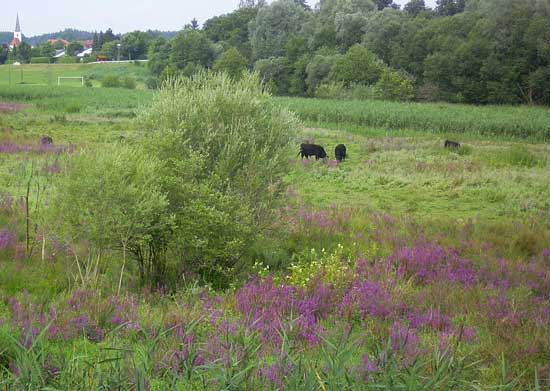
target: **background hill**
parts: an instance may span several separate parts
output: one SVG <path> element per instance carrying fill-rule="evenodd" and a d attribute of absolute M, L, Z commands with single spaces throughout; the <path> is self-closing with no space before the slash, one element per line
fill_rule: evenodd
<path fill-rule="evenodd" d="M 93 38 L 93 32 L 86 31 L 74 29 L 67 29 L 57 32 L 51 33 L 47 33 L 26 38 L 26 42 L 33 45 L 46 41 L 50 39 L 65 39 L 69 41 L 80 40 L 85 40 Z"/>
<path fill-rule="evenodd" d="M 61 31 L 52 33 L 47 33 L 30 37 L 23 35 L 25 41 L 33 46 L 51 39 L 65 39 L 69 41 L 77 41 L 93 39 L 94 32 L 75 29 L 66 29 Z M 162 36 L 168 39 L 176 35 L 176 31 L 170 31 L 148 30 L 148 33 L 154 36 Z M 0 32 L 0 43 L 8 43 L 13 38 L 13 32 L 6 31 L 8 32 Z"/>
<path fill-rule="evenodd" d="M 10 41 L 11 40 L 13 36 L 13 32 L 0 32 L 0 44 L 6 43 Z"/>

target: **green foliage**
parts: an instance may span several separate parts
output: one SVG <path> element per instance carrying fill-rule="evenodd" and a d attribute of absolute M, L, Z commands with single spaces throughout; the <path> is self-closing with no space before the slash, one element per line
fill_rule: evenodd
<path fill-rule="evenodd" d="M 148 67 L 150 71 L 154 76 L 158 77 L 168 64 L 170 55 L 170 45 L 164 37 L 158 37 L 151 42 L 148 49 L 147 56 L 149 60 L 148 63 Z"/>
<path fill-rule="evenodd" d="M 320 85 L 315 92 L 315 97 L 322 99 L 354 100 L 368 100 L 377 98 L 377 94 L 374 88 L 370 86 L 360 84 L 358 85 L 353 85 L 346 87 L 343 82 L 328 82 Z"/>
<path fill-rule="evenodd" d="M 330 72 L 330 79 L 336 81 L 341 81 L 347 86 L 354 84 L 365 84 L 370 85 L 376 83 L 380 77 L 385 67 L 383 63 L 371 52 L 363 46 L 356 44 L 349 49 L 346 54 L 337 58 Z"/>
<path fill-rule="evenodd" d="M 77 62 L 78 60 L 78 58 L 77 57 L 65 56 L 57 59 L 56 62 L 62 64 L 73 64 Z"/>
<path fill-rule="evenodd" d="M 233 79 L 224 73 L 212 74 L 201 72 L 192 77 L 169 80 L 154 99 L 151 108 L 140 120 L 151 135 L 144 140 L 146 148 L 165 163 L 164 187 L 176 218 L 175 244 L 172 249 L 183 263 L 185 272 L 198 273 L 212 283 L 225 284 L 228 273 L 243 253 L 253 236 L 253 222 L 259 227 L 268 222 L 271 209 L 281 191 L 280 182 L 287 163 L 284 153 L 293 136 L 297 124 L 295 119 L 288 111 L 275 108 L 260 84 L 257 75 L 244 74 L 241 79 Z"/>
<path fill-rule="evenodd" d="M 411 61 L 410 57 L 416 53 L 408 53 L 402 54 L 401 50 L 407 50 L 401 47 L 403 41 L 410 40 L 411 31 L 408 31 L 412 24 L 407 16 L 407 14 L 398 10 L 387 8 L 380 12 L 369 14 L 365 23 L 365 32 L 362 43 L 383 61 L 391 66 L 403 55 L 407 58 L 404 63 L 399 65 L 405 66 L 407 62 Z"/>
<path fill-rule="evenodd" d="M 260 76 L 262 80 L 274 94 L 281 95 L 285 95 L 288 93 L 290 86 L 289 75 L 291 71 L 290 65 L 285 57 L 270 57 L 272 58 L 258 60 L 255 64 L 254 69 Z"/>
<path fill-rule="evenodd" d="M 89 251 L 100 253 L 114 249 L 122 251 L 125 262 L 127 252 L 132 252 L 139 263 L 142 281 L 160 277 L 163 271 L 162 258 L 147 258 L 151 265 L 144 265 L 145 259 L 140 255 L 145 254 L 153 248 L 159 251 L 172 229 L 173 218 L 168 211 L 168 201 L 161 188 L 160 163 L 152 157 L 145 157 L 142 151 L 129 147 L 118 146 L 94 153 L 80 153 L 69 161 L 66 174 L 55 178 L 54 189 L 49 199 L 54 203 L 44 210 L 44 226 L 58 238 L 70 245 L 74 253 L 78 255 L 80 242 L 87 241 Z"/>
<path fill-rule="evenodd" d="M 116 75 L 108 75 L 104 76 L 101 82 L 102 87 L 107 88 L 117 88 L 121 86 L 121 82 L 119 77 Z"/>
<path fill-rule="evenodd" d="M 466 0 L 437 0 L 436 5 L 437 3 L 436 10 L 440 15 L 449 16 L 459 13 L 464 11 L 466 4 Z"/>
<path fill-rule="evenodd" d="M 106 42 L 101 46 L 99 53 L 99 54 L 106 57 L 107 59 L 112 60 L 116 60 L 119 58 L 120 50 L 118 46 L 119 42 L 114 40 Z"/>
<path fill-rule="evenodd" d="M 531 168 L 536 166 L 541 163 L 539 157 L 524 146 L 515 144 L 509 148 L 509 150 L 505 152 L 504 157 L 504 161 L 511 165 L 520 166 Z"/>
<path fill-rule="evenodd" d="M 530 74 L 529 79 L 529 87 L 530 95 L 529 99 L 535 102 L 540 103 L 546 105 L 550 105 L 550 66 L 545 68 L 540 68 Z"/>
<path fill-rule="evenodd" d="M 66 53 L 70 56 L 75 56 L 84 49 L 84 47 L 81 42 L 73 41 L 75 42 L 71 42 L 66 48 Z"/>
<path fill-rule="evenodd" d="M 251 62 L 252 56 L 252 48 L 249 37 L 249 30 L 248 25 L 256 16 L 258 11 L 258 7 L 241 7 L 230 13 L 209 19 L 204 23 L 203 30 L 209 39 L 216 43 L 222 43 L 236 48 L 247 60 L 247 64 Z"/>
<path fill-rule="evenodd" d="M 143 59 L 146 57 L 149 44 L 151 39 L 149 33 L 139 31 L 135 31 L 130 33 L 123 35 L 120 41 L 120 50 L 122 58 L 130 60 L 134 60 Z"/>
<path fill-rule="evenodd" d="M 290 283 L 296 286 L 306 287 L 318 277 L 321 281 L 330 284 L 338 283 L 345 281 L 349 275 L 349 271 L 353 269 L 353 265 L 349 264 L 347 259 L 349 255 L 340 243 L 335 250 L 329 254 L 324 248 L 319 252 L 314 248 L 295 255 L 295 261 L 290 265 L 286 280 Z"/>
<path fill-rule="evenodd" d="M 349 14 L 360 13 L 365 14 L 372 11 L 376 10 L 375 2 L 371 0 L 325 0 L 320 3 L 320 12 L 323 18 L 333 18 L 339 13 Z"/>
<path fill-rule="evenodd" d="M 265 192 L 269 184 L 276 185 L 285 169 L 286 161 L 283 152 L 293 137 L 297 124 L 295 117 L 286 110 L 275 107 L 261 85 L 257 75 L 244 74 L 241 80 L 234 80 L 223 74 L 210 75 L 203 72 L 192 77 L 174 80 L 166 84 L 159 95 L 154 98 L 150 111 L 144 116 L 143 121 L 148 131 L 175 131 L 183 135 L 181 143 L 193 151 L 198 151 L 208 156 L 207 169 L 223 180 L 222 188 L 242 197 L 257 209 L 262 209 L 273 195 Z"/>
<path fill-rule="evenodd" d="M 191 62 L 186 65 L 181 71 L 177 71 L 172 67 L 167 67 L 161 76 L 162 80 L 167 80 L 171 77 L 180 75 L 186 77 L 190 77 L 198 73 L 205 71 L 205 69 L 202 65 Z M 170 73 L 165 72 L 170 70 Z"/>
<path fill-rule="evenodd" d="M 401 101 L 406 101 L 411 100 L 414 96 L 414 88 L 412 83 L 409 78 L 399 73 L 388 68 L 383 70 L 380 78 L 374 86 L 377 98 L 384 100 Z"/>
<path fill-rule="evenodd" d="M 204 33 L 197 30 L 187 29 L 177 34 L 170 42 L 170 52 L 169 63 L 179 69 L 183 69 L 190 64 L 195 64 L 200 65 L 203 67 L 211 67 L 214 60 L 214 49 L 212 43 Z"/>
<path fill-rule="evenodd" d="M 426 7 L 425 0 L 410 0 L 406 5 L 405 3 L 404 9 L 408 14 L 414 17 L 418 15 L 422 12 L 426 10 Z"/>
<path fill-rule="evenodd" d="M 49 57 L 32 57 L 30 62 L 33 64 L 48 64 L 52 62 L 52 59 Z"/>
<path fill-rule="evenodd" d="M 259 8 L 256 18 L 250 22 L 250 41 L 256 58 L 261 59 L 272 57 L 278 57 L 284 55 L 285 47 L 289 40 L 301 30 L 303 24 L 307 19 L 307 14 L 303 7 L 290 0 L 277 0 L 266 6 Z"/>
<path fill-rule="evenodd" d="M 22 63 L 29 63 L 31 59 L 32 55 L 31 51 L 31 47 L 28 43 L 24 42 L 23 42 L 17 47 L 16 56 L 17 60 Z"/>
<path fill-rule="evenodd" d="M 310 95 L 314 95 L 316 90 L 323 82 L 329 75 L 334 65 L 338 58 L 334 56 L 329 56 L 317 54 L 308 64 L 306 70 L 307 77 L 305 81 Z"/>
<path fill-rule="evenodd" d="M 247 62 L 245 57 L 240 54 L 238 50 L 234 48 L 230 48 L 217 58 L 212 69 L 217 72 L 225 72 L 234 78 L 240 77 L 242 73 L 246 68 Z"/>
<path fill-rule="evenodd" d="M 335 19 L 336 40 L 341 50 L 345 51 L 354 45 L 361 43 L 367 23 L 367 17 L 359 12 L 351 14 L 337 13 Z"/>
<path fill-rule="evenodd" d="M 124 88 L 131 89 L 135 89 L 136 87 L 136 81 L 133 77 L 129 76 L 126 76 L 121 82 L 121 86 Z"/>

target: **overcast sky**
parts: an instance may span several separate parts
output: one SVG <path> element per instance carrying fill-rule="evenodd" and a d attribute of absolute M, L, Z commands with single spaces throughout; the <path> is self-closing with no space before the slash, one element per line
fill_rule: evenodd
<path fill-rule="evenodd" d="M 0 15 L 0 31 L 14 31 L 16 14 L 19 13 L 23 35 L 30 36 L 59 31 L 69 27 L 87 31 L 104 30 L 111 27 L 115 33 L 123 33 L 128 31 L 153 29 L 164 30 L 179 30 L 193 18 L 197 18 L 201 23 L 213 16 L 229 12 L 237 8 L 240 0 L 89 0 L 85 1 L 71 0 L 24 0 L 19 2 L 13 1 L 4 3 Z M 436 0 L 425 0 L 428 5 L 433 6 Z M 409 0 L 393 0 L 397 3 L 404 4 Z M 310 5 L 317 0 L 309 0 Z"/>

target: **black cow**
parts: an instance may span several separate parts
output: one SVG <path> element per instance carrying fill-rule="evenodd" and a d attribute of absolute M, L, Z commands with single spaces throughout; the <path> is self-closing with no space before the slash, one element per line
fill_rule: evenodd
<path fill-rule="evenodd" d="M 448 140 L 446 140 L 444 144 L 444 147 L 447 148 L 460 148 L 460 146 L 461 146 L 459 142 Z"/>
<path fill-rule="evenodd" d="M 43 145 L 49 145 L 53 143 L 53 139 L 49 136 L 41 136 L 40 140 L 40 144 Z"/>
<path fill-rule="evenodd" d="M 338 162 L 339 162 L 343 161 L 346 157 L 346 146 L 342 144 L 340 144 L 336 146 L 335 151 L 335 157 Z"/>
<path fill-rule="evenodd" d="M 310 156 L 315 156 L 316 160 L 323 159 L 327 157 L 327 155 L 323 147 L 319 145 L 313 144 L 301 144 L 300 146 L 300 150 L 299 154 L 302 158 L 306 157 L 305 158 L 309 159 Z"/>

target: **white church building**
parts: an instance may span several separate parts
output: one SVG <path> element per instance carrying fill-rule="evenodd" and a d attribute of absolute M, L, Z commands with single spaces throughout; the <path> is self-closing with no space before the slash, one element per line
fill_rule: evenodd
<path fill-rule="evenodd" d="M 13 38 L 11 42 L 9 44 L 9 48 L 12 49 L 16 47 L 20 46 L 23 41 L 22 37 L 22 33 L 21 31 L 19 17 L 17 13 L 17 15 L 16 24 Z"/>

